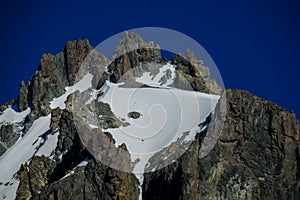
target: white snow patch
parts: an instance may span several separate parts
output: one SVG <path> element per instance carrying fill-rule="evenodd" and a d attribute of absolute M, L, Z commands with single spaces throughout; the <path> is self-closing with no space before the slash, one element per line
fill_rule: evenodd
<path fill-rule="evenodd" d="M 213 95 L 197 92 L 193 92 L 181 90 L 174 88 L 167 89 L 147 88 L 125 88 L 119 87 L 115 84 L 106 81 L 104 88 L 108 87 L 111 88 L 98 99 L 98 100 L 109 104 L 114 114 L 119 118 L 123 118 L 132 125 L 116 129 L 107 129 L 107 131 L 111 132 L 116 140 L 116 146 L 125 143 L 128 149 L 132 153 L 145 153 L 154 152 L 163 146 L 160 145 L 167 146 L 174 141 L 186 131 L 193 131 L 190 129 L 197 129 L 199 123 L 205 121 L 206 117 L 213 111 L 218 101 L 219 97 L 218 95 Z M 143 115 L 137 119 L 132 119 L 127 116 L 130 111 L 137 111 Z M 120 102 L 128 103 L 128 106 L 118 103 Z M 174 133 L 172 134 L 165 134 L 167 133 Z"/>
<path fill-rule="evenodd" d="M 70 172 L 65 175 L 65 176 L 60 179 L 61 180 L 66 178 L 75 173 L 74 169 L 73 171 L 72 169 Z"/>
<path fill-rule="evenodd" d="M 28 108 L 22 112 L 17 112 L 13 109 L 10 107 L 8 108 L 4 111 L 0 117 L 0 123 L 15 123 L 22 122 L 25 118 L 30 112 L 31 111 L 30 108 Z"/>
<path fill-rule="evenodd" d="M 89 124 L 89 126 L 93 129 L 95 129 L 99 127 L 92 124 Z"/>
<path fill-rule="evenodd" d="M 62 160 L 62 158 L 65 153 L 64 151 L 63 153 L 62 153 L 59 155 L 59 159 Z"/>
<path fill-rule="evenodd" d="M 63 177 L 59 180 L 61 180 L 64 179 L 69 176 L 75 173 L 76 168 L 81 167 L 85 167 L 88 163 L 89 159 L 87 158 L 86 157 L 83 161 L 76 166 L 68 173 Z"/>
<path fill-rule="evenodd" d="M 62 109 L 65 109 L 65 101 L 66 101 L 68 96 L 78 90 L 81 92 L 83 92 L 84 91 L 93 86 L 92 85 L 91 82 L 93 78 L 93 75 L 89 73 L 87 73 L 81 80 L 72 86 L 70 87 L 66 87 L 65 90 L 66 90 L 65 94 L 64 94 L 57 98 L 54 98 L 50 103 L 50 108 L 53 109 L 57 108 L 58 107 Z"/>
<path fill-rule="evenodd" d="M 80 167 L 85 166 L 88 164 L 89 159 L 87 158 L 85 158 L 82 162 L 77 165 L 76 167 Z"/>
<path fill-rule="evenodd" d="M 166 87 L 174 83 L 175 75 L 175 66 L 170 64 L 171 63 L 166 63 L 168 64 L 164 65 L 160 68 L 159 69 L 159 73 L 155 75 L 153 75 L 149 72 L 144 72 L 142 76 L 136 78 L 136 81 L 140 83 L 146 84 L 150 86 L 157 87 L 157 86 L 162 87 Z M 167 82 L 163 84 L 160 81 L 163 76 L 166 76 L 168 70 L 172 71 L 171 72 L 171 78 L 167 79 Z"/>
<path fill-rule="evenodd" d="M 15 145 L 4 153 L 0 158 L 0 167 L 1 171 L 0 176 L 0 180 L 3 184 L 0 187 L 0 192 L 2 199 L 5 195 L 6 199 L 15 199 L 16 192 L 19 182 L 14 176 L 20 168 L 20 166 L 30 160 L 34 154 L 41 141 L 39 136 L 49 130 L 49 128 L 51 117 L 50 115 L 43 117 L 38 118 L 40 119 L 35 120 L 31 127 L 25 135 L 25 136 L 20 139 Z M 7 182 L 11 183 L 7 186 L 5 186 L 5 183 L 9 183 Z"/>
<path fill-rule="evenodd" d="M 94 90 L 94 88 L 91 92 L 91 96 L 85 104 L 86 105 L 91 104 L 93 100 L 95 100 L 96 99 L 98 94 L 99 94 L 100 91 L 98 90 Z"/>
<path fill-rule="evenodd" d="M 138 179 L 140 184 L 139 185 L 139 200 L 142 200 L 142 187 L 144 178 L 143 173 L 138 174 L 137 172 L 135 175 Z"/>
<path fill-rule="evenodd" d="M 142 185 L 143 179 L 142 173 L 149 160 L 155 153 L 168 146 L 178 138 L 183 136 L 183 133 L 189 131 L 189 134 L 186 135 L 184 141 L 189 141 L 193 140 L 198 129 L 198 124 L 205 121 L 207 116 L 214 110 L 220 96 L 203 93 L 199 92 L 187 91 L 174 88 L 167 88 L 159 86 L 159 88 L 129 88 L 117 87 L 121 84 L 114 84 L 107 81 L 100 90 L 104 93 L 98 100 L 109 104 L 113 113 L 119 118 L 129 122 L 129 126 L 117 128 L 112 128 L 105 130 L 111 133 L 116 142 L 116 146 L 125 143 L 131 155 L 132 163 L 137 159 L 141 159 L 135 166 L 133 171 Z M 128 117 L 128 112 L 136 111 L 142 114 L 140 118 L 136 119 L 132 119 Z M 147 74 L 141 78 L 143 78 L 142 82 L 153 85 Z M 158 87 L 157 82 L 159 79 L 159 76 L 153 79 Z"/>
<path fill-rule="evenodd" d="M 60 132 L 55 132 L 57 133 L 51 134 L 48 135 L 46 140 L 45 142 L 39 149 L 36 153 L 35 155 L 37 156 L 41 156 L 43 155 L 47 157 L 49 157 L 53 151 L 54 151 L 57 146 L 58 139 L 59 133 Z"/>

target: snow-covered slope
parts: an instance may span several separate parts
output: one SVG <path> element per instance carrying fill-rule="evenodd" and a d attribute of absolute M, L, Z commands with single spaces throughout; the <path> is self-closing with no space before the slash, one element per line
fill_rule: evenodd
<path fill-rule="evenodd" d="M 174 83 L 175 75 L 175 66 L 170 64 L 170 63 L 165 64 L 167 65 L 163 65 L 160 69 L 159 67 L 159 71 L 157 74 L 153 74 L 150 72 L 144 72 L 141 77 L 137 77 L 136 80 L 137 82 L 149 85 L 149 86 L 158 87 L 166 87 Z"/>
<path fill-rule="evenodd" d="M 21 112 L 16 112 L 13 108 L 9 107 L 0 115 L 0 127 L 3 124 L 9 124 L 18 123 L 24 121 L 24 119 L 30 112 L 30 108 L 27 108 L 25 111 Z"/>
<path fill-rule="evenodd" d="M 82 79 L 72 86 L 71 87 L 67 87 L 65 88 L 66 92 L 64 94 L 57 98 L 54 98 L 53 101 L 50 102 L 50 108 L 53 109 L 57 108 L 58 107 L 62 109 L 65 109 L 65 101 L 66 101 L 68 96 L 78 90 L 78 91 L 82 92 L 86 90 L 91 87 L 91 83 L 93 76 L 92 74 L 88 73 L 82 78 Z"/>
<path fill-rule="evenodd" d="M 169 142 L 176 140 L 184 132 L 189 131 L 205 120 L 206 118 L 214 109 L 219 97 L 218 95 L 211 95 L 203 93 L 186 91 L 173 88 L 168 89 L 154 88 L 126 88 L 118 87 L 122 84 L 115 84 L 108 82 L 102 88 L 109 88 L 105 94 L 98 99 L 98 100 L 109 104 L 113 112 L 117 117 L 130 123 L 130 125 L 116 129 L 110 129 L 106 131 L 117 132 L 114 136 L 118 145 L 125 143 L 131 152 L 132 153 L 144 153 L 153 152 L 169 144 Z M 141 113 L 141 117 L 134 119 L 128 117 L 128 113 L 134 111 Z"/>
<path fill-rule="evenodd" d="M 133 162 L 137 159 L 141 160 L 135 166 L 134 171 L 139 177 L 144 171 L 145 166 L 150 158 L 157 152 L 163 148 L 168 146 L 182 136 L 186 132 L 190 133 L 185 137 L 185 141 L 189 141 L 194 139 L 196 133 L 199 129 L 198 124 L 205 121 L 206 117 L 213 112 L 220 96 L 215 95 L 211 95 L 203 93 L 180 90 L 175 88 L 124 88 L 119 84 L 115 84 L 107 82 L 103 87 L 103 91 L 107 91 L 98 100 L 109 104 L 113 112 L 118 118 L 130 123 L 130 125 L 123 127 L 104 130 L 111 133 L 116 141 L 116 146 L 125 143 L 130 153 Z M 142 115 L 137 119 L 128 118 L 128 113 L 135 111 Z"/>
<path fill-rule="evenodd" d="M 149 163 L 149 159 L 156 153 L 175 142 L 180 138 L 183 138 L 181 144 L 194 140 L 196 133 L 204 130 L 208 126 L 202 127 L 197 126 L 204 122 L 209 115 L 213 113 L 220 96 L 197 92 L 182 90 L 170 87 L 174 82 L 175 74 L 173 65 L 168 64 L 161 67 L 156 75 L 146 72 L 141 76 L 136 78 L 136 81 L 153 87 L 141 87 L 137 88 L 131 87 L 124 87 L 125 83 L 112 83 L 107 80 L 100 90 L 92 92 L 102 95 L 96 100 L 109 104 L 111 110 L 119 120 L 127 123 L 127 125 L 114 128 L 103 129 L 103 131 L 110 132 L 115 140 L 117 146 L 124 143 L 130 153 L 132 163 L 134 167 L 133 171 L 142 184 L 143 180 L 143 173 L 148 171 L 144 169 Z M 101 128 L 100 124 L 91 124 L 87 124 L 92 128 Z M 131 112 L 139 113 L 139 117 L 129 117 Z M 168 73 L 167 81 L 162 84 L 161 79 Z M 93 116 L 95 113 L 86 113 Z M 93 94 L 91 98 L 98 97 Z M 102 116 L 94 116 L 101 119 Z M 154 166 L 151 171 L 156 170 Z M 92 102 L 90 98 L 88 103 Z M 97 122 L 97 120 L 92 121 Z"/>
<path fill-rule="evenodd" d="M 0 167 L 1 171 L 0 176 L 0 182 L 2 183 L 0 186 L 0 198 L 5 199 L 14 199 L 16 194 L 17 186 L 18 188 L 19 181 L 16 177 L 18 171 L 22 165 L 29 161 L 36 152 L 41 155 L 49 156 L 51 152 L 55 149 L 57 141 L 57 137 L 58 133 L 53 135 L 49 136 L 49 140 L 45 140 L 40 136 L 46 133 L 49 129 L 50 122 L 51 116 L 49 115 L 47 116 L 41 117 L 35 120 L 33 124 L 26 134 L 17 141 L 15 145 L 5 152 L 0 158 Z M 46 146 L 42 146 L 38 151 L 38 147 L 42 144 Z"/>

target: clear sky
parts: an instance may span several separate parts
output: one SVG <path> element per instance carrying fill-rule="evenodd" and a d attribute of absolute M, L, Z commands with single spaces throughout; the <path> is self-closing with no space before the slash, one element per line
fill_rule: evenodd
<path fill-rule="evenodd" d="M 299 74 L 300 68 L 300 2 L 289 0 L 270 0 L 234 1 L 230 0 L 218 1 L 176 1 L 141 0 L 125 1 L 66 1 L 62 2 L 54 0 L 50 1 L 0 1 L 0 34 L 1 38 L 0 53 L 1 62 L 0 97 L 0 105 L 17 96 L 21 80 L 28 80 L 37 68 L 42 54 L 50 52 L 54 54 L 60 52 L 68 40 L 88 38 L 94 47 L 106 38 L 125 30 L 141 27 L 150 26 L 170 28 L 186 34 L 196 40 L 208 51 L 220 70 L 225 86 L 230 88 L 247 90 L 261 97 L 270 100 L 288 110 L 295 110 L 299 119 L 300 115 L 300 96 L 299 92 L 300 80 Z"/>

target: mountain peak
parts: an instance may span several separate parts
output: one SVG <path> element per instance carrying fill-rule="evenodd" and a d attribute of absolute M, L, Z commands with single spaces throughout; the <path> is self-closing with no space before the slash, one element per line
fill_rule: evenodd
<path fill-rule="evenodd" d="M 113 60 L 118 57 L 125 54 L 126 53 L 139 49 L 148 48 L 154 48 L 154 43 L 155 42 L 151 41 L 148 43 L 143 40 L 138 34 L 133 32 L 129 32 L 125 31 L 123 36 L 120 42 L 116 48 L 113 55 Z M 159 48 L 159 46 L 155 47 L 158 48 Z"/>
<path fill-rule="evenodd" d="M 220 88 L 215 81 L 211 79 L 209 70 L 195 53 L 188 49 L 185 55 L 174 55 L 171 61 L 161 56 L 159 47 L 155 47 L 154 42 L 146 42 L 137 33 L 125 32 L 122 39 L 116 48 L 111 62 L 91 46 L 87 39 L 68 41 L 62 52 L 55 55 L 44 53 L 37 71 L 28 82 L 22 81 L 18 100 L 0 107 L 0 188 L 1 198 L 12 199 L 48 199 L 52 197 L 59 199 L 84 199 L 88 198 L 113 199 L 200 199 L 240 199 L 251 198 L 258 199 L 273 198 L 295 199 L 300 193 L 299 181 L 300 177 L 299 168 L 299 124 L 295 115 L 247 92 Z M 132 117 L 132 112 L 138 116 Z"/>

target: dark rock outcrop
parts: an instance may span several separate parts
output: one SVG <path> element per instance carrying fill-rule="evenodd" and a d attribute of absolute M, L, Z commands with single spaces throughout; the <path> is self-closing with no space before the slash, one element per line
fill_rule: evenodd
<path fill-rule="evenodd" d="M 223 90 L 222 89 L 216 82 L 215 80 L 210 78 L 210 75 L 209 68 L 205 66 L 204 65 L 203 61 L 197 59 L 193 52 L 187 49 L 186 56 L 180 55 L 174 55 L 172 59 L 172 64 L 177 66 L 176 67 L 176 76 L 174 82 L 175 87 L 178 88 L 185 90 L 196 91 L 213 94 L 221 94 Z"/>
<path fill-rule="evenodd" d="M 19 135 L 18 134 L 14 132 L 14 126 L 12 124 L 8 124 L 6 125 L 2 125 L 0 128 L 0 156 L 9 148 L 16 142 L 19 137 Z"/>
<path fill-rule="evenodd" d="M 46 157 L 36 157 L 34 156 L 31 161 L 29 165 L 28 164 L 22 165 L 20 170 L 19 173 L 20 183 L 17 192 L 16 199 L 39 199 L 39 195 L 45 185 L 47 184 L 54 166 L 54 161 Z"/>
<path fill-rule="evenodd" d="M 39 68 L 36 74 L 32 78 L 29 82 L 27 100 L 29 105 L 32 109 L 30 116 L 31 118 L 36 119 L 36 117 L 42 116 L 50 114 L 51 111 L 49 103 L 52 99 L 61 95 L 65 92 L 64 89 L 68 84 L 66 77 L 66 72 L 64 68 L 64 55 L 61 53 L 54 56 L 50 54 L 42 56 Z M 20 106 L 23 99 L 20 99 L 19 104 Z"/>
<path fill-rule="evenodd" d="M 124 173 L 107 167 L 101 163 L 92 159 L 86 166 L 77 168 L 73 175 L 67 177 L 46 186 L 40 195 L 40 199 L 87 199 L 94 199 L 105 200 L 116 199 L 129 200 L 138 198 L 138 194 L 137 181 L 133 174 Z"/>
<path fill-rule="evenodd" d="M 69 85 L 73 85 L 76 79 L 76 76 L 82 63 L 87 56 L 92 50 L 93 48 L 89 43 L 89 41 L 85 39 L 86 40 L 81 40 L 71 41 L 67 42 L 67 43 L 64 49 L 65 66 L 67 78 Z"/>
<path fill-rule="evenodd" d="M 190 63 L 185 61 L 183 57 L 179 56 L 175 56 L 174 55 L 172 64 L 177 65 L 176 72 L 176 76 L 174 82 L 175 87 L 180 89 L 194 91 L 198 91 L 208 93 L 209 91 L 205 83 L 204 79 L 196 74 L 196 70 L 194 68 Z M 190 75 L 190 73 L 192 74 L 194 75 Z M 195 75 L 197 76 L 199 77 L 195 77 Z"/>
<path fill-rule="evenodd" d="M 22 111 L 29 107 L 31 108 L 31 112 L 27 119 L 27 123 L 24 131 L 28 130 L 34 120 L 41 116 L 47 115 L 51 113 L 51 110 L 49 102 L 55 98 L 65 93 L 65 86 L 72 86 L 74 83 L 79 69 L 81 64 L 87 56 L 92 50 L 92 47 L 87 40 L 68 41 L 63 52 L 61 52 L 56 55 L 48 54 L 44 54 L 41 59 L 39 67 L 37 71 L 33 77 L 27 82 L 22 81 L 19 94 L 18 101 L 18 106 L 20 111 Z"/>
<path fill-rule="evenodd" d="M 109 66 L 108 65 L 108 70 L 110 74 L 110 81 L 116 83 L 119 81 L 124 82 L 128 81 L 132 79 L 132 77 L 137 77 L 142 74 L 142 72 L 151 70 L 151 63 L 155 63 L 155 68 L 158 69 L 159 63 L 165 63 L 164 59 L 160 56 L 160 49 L 157 45 L 155 48 L 153 42 L 147 43 L 142 40 L 140 36 L 135 33 L 129 32 L 125 32 L 125 35 L 116 49 L 113 56 L 113 60 Z"/>
<path fill-rule="evenodd" d="M 136 111 L 131 111 L 133 112 L 129 112 L 128 115 L 129 118 L 138 119 L 142 114 Z"/>
<path fill-rule="evenodd" d="M 28 83 L 27 83 L 24 81 L 22 81 L 20 87 L 20 89 L 18 99 L 18 106 L 20 111 L 22 111 L 26 110 L 29 105 L 28 102 Z"/>

